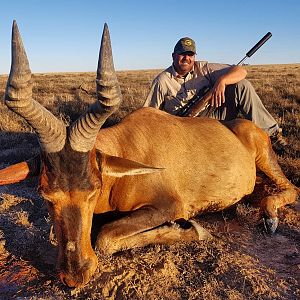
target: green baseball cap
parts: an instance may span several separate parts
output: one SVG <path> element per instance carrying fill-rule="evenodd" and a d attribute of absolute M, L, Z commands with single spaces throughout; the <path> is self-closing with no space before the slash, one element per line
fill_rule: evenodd
<path fill-rule="evenodd" d="M 194 52 L 192 53 L 196 54 L 196 46 L 194 40 L 188 37 L 183 37 L 177 42 L 174 48 L 174 53 L 176 53 L 181 54 L 185 52 Z"/>

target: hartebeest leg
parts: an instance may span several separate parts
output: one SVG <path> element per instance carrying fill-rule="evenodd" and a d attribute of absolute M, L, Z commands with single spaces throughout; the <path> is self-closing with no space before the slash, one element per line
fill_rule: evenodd
<path fill-rule="evenodd" d="M 104 225 L 97 238 L 96 247 L 106 253 L 110 253 L 111 254 L 119 251 L 136 247 L 142 247 L 151 244 L 169 244 L 178 241 L 187 241 L 211 239 L 212 237 L 208 231 L 207 231 L 194 221 L 190 221 L 193 226 L 187 229 L 183 229 L 179 225 L 172 222 L 168 224 L 165 223 L 169 221 L 164 214 L 147 207 L 133 212 L 128 216 L 124 218 Z"/>
<path fill-rule="evenodd" d="M 265 224 L 267 229 L 270 233 L 274 233 L 278 225 L 278 221 L 277 212 L 278 208 L 282 207 L 288 204 L 295 202 L 297 199 L 299 191 L 285 176 L 282 171 L 277 161 L 276 156 L 272 148 L 270 143 L 268 139 L 268 143 L 265 148 L 262 148 L 257 158 L 257 167 L 267 175 L 277 186 L 280 190 L 280 192 L 266 197 L 262 200 L 260 205 L 261 213 L 265 219 Z"/>
<path fill-rule="evenodd" d="M 264 217 L 267 230 L 271 233 L 274 233 L 278 225 L 277 210 L 287 204 L 295 202 L 299 193 L 299 189 L 296 187 L 286 178 L 278 164 L 276 155 L 272 149 L 271 142 L 266 132 L 256 127 L 253 123 L 246 120 L 238 119 L 224 123 L 229 129 L 233 131 L 243 144 L 245 145 L 249 152 L 253 154 L 255 158 L 257 168 L 264 172 L 277 186 L 280 190 L 280 192 L 269 196 L 263 199 L 260 205 L 261 209 L 261 213 Z"/>

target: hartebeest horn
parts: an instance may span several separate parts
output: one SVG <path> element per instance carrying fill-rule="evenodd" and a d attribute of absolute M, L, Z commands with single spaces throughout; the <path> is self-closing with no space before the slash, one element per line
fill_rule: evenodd
<path fill-rule="evenodd" d="M 70 137 L 70 142 L 72 149 L 82 152 L 87 152 L 93 148 L 99 130 L 108 117 L 116 110 L 121 102 L 122 97 L 118 81 L 116 75 L 113 61 L 110 37 L 107 24 L 105 23 L 103 31 L 99 55 L 96 83 L 97 91 L 97 101 L 89 107 L 88 111 L 80 117 L 71 128 Z"/>
<path fill-rule="evenodd" d="M 32 99 L 32 84 L 30 67 L 16 21 L 14 20 L 12 30 L 12 57 L 11 68 L 5 92 L 5 103 L 10 109 L 25 119 L 33 128 L 38 135 L 41 145 L 46 152 L 58 152 L 64 147 L 66 136 L 66 126 L 51 113 L 36 101 Z"/>

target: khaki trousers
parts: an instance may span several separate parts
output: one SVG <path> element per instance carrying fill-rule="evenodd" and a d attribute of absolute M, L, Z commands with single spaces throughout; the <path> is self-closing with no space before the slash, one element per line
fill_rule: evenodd
<path fill-rule="evenodd" d="M 270 135 L 276 132 L 279 128 L 278 124 L 265 107 L 250 82 L 244 79 L 237 83 L 227 86 L 225 92 L 225 103 L 220 107 L 216 108 L 212 108 L 208 107 L 197 116 L 199 116 L 212 118 L 220 120 L 231 120 L 238 117 L 238 114 L 241 113 L 245 118 L 254 122 L 257 126 L 261 128 L 265 131 Z"/>

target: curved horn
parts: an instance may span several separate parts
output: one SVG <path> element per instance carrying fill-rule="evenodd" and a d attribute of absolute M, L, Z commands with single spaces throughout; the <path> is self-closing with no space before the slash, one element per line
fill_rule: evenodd
<path fill-rule="evenodd" d="M 41 145 L 46 152 L 58 152 L 64 147 L 66 136 L 66 126 L 51 113 L 37 102 L 32 99 L 32 86 L 31 73 L 27 57 L 17 25 L 16 21 L 14 20 L 12 30 L 12 57 L 11 68 L 5 92 L 5 103 L 10 109 L 25 119 L 33 128 L 38 135 Z"/>
<path fill-rule="evenodd" d="M 93 148 L 99 130 L 108 117 L 116 110 L 121 102 L 121 92 L 114 68 L 111 45 L 109 32 L 107 24 L 105 23 L 103 31 L 99 55 L 96 83 L 97 91 L 97 101 L 89 107 L 88 111 L 79 118 L 71 128 L 70 137 L 70 143 L 73 150 L 83 152 L 87 152 Z"/>

